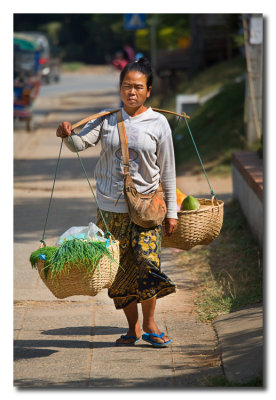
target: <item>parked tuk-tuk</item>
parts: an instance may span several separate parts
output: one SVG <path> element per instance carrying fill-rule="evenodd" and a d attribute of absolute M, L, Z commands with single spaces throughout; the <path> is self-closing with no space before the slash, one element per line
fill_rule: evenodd
<path fill-rule="evenodd" d="M 33 116 L 33 104 L 39 92 L 41 84 L 41 76 L 39 72 L 39 60 L 41 48 L 30 36 L 16 33 L 14 35 L 14 119 L 26 120 L 26 128 L 29 132 L 32 128 Z"/>
<path fill-rule="evenodd" d="M 18 33 L 26 34 L 36 41 L 40 48 L 39 69 L 40 75 L 41 73 L 42 84 L 48 84 L 60 81 L 61 57 L 60 59 L 59 49 L 57 45 L 53 45 L 49 39 L 44 33 L 36 31 L 23 31 Z"/>

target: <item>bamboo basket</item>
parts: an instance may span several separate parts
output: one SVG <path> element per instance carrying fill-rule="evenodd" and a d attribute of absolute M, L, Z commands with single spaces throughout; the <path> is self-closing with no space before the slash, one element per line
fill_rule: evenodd
<path fill-rule="evenodd" d="M 170 236 L 162 235 L 162 247 L 176 248 L 183 250 L 188 250 L 197 245 L 209 245 L 219 234 L 222 226 L 223 220 L 224 202 L 213 198 L 211 199 L 198 199 L 200 206 L 199 210 L 179 211 L 178 214 L 178 223 L 177 230 Z"/>
<path fill-rule="evenodd" d="M 76 295 L 95 296 L 104 288 L 110 288 L 113 283 L 119 267 L 119 241 L 114 241 L 108 248 L 112 256 L 116 262 L 112 261 L 105 255 L 101 258 L 97 268 L 92 273 L 88 273 L 85 267 L 77 266 L 73 265 L 68 273 L 61 273 L 57 276 L 51 278 L 51 272 L 50 267 L 46 279 L 44 269 L 44 261 L 40 259 L 37 263 L 37 267 L 39 275 L 44 283 L 56 298 L 62 299 Z"/>

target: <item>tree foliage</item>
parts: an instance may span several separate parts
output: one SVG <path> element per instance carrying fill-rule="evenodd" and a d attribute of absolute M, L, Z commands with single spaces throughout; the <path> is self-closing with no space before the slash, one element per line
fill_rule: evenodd
<path fill-rule="evenodd" d="M 104 63 L 126 44 L 134 46 L 135 38 L 135 32 L 124 30 L 124 14 L 14 14 L 14 31 L 28 31 L 32 30 L 39 31 L 46 33 L 53 42 L 59 45 L 62 51 L 62 56 L 65 61 L 81 61 L 87 63 Z"/>
<path fill-rule="evenodd" d="M 14 31 L 37 30 L 46 33 L 53 43 L 58 43 L 62 50 L 63 59 L 67 61 L 80 61 L 88 63 L 103 63 L 110 59 L 116 51 L 120 50 L 127 44 L 132 46 L 136 52 L 141 51 L 148 55 L 150 50 L 150 26 L 152 21 L 156 22 L 156 33 L 157 47 L 169 49 L 177 47 L 179 38 L 188 34 L 189 18 L 188 14 L 147 14 L 147 28 L 143 30 L 135 31 L 126 30 L 124 26 L 124 14 L 14 14 Z"/>
<path fill-rule="evenodd" d="M 80 14 L 14 14 L 14 31 L 26 31 L 30 30 L 43 32 L 47 34 L 52 42 L 60 46 L 62 53 L 63 61 L 78 61 L 93 64 L 97 64 L 104 63 L 111 60 L 117 50 L 122 50 L 124 45 L 129 45 L 133 47 L 136 52 L 141 52 L 148 56 L 150 55 L 152 29 L 154 28 L 157 49 L 170 50 L 185 46 L 189 44 L 191 18 L 191 14 L 146 14 L 147 25 L 145 29 L 135 31 L 125 30 L 124 18 L 125 14 L 94 14 L 82 13 Z M 235 14 L 224 15 L 225 24 L 232 30 L 236 30 L 237 19 Z"/>

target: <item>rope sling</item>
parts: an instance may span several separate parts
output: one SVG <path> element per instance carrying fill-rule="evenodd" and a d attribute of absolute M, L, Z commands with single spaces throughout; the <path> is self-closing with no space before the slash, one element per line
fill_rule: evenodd
<path fill-rule="evenodd" d="M 178 116 L 178 117 L 172 136 L 174 137 L 181 118 L 184 118 L 186 123 L 187 128 L 198 157 L 202 168 L 209 186 L 212 198 L 215 198 L 216 196 L 211 186 L 205 169 L 201 158 L 195 142 L 190 128 L 187 119 L 190 118 L 186 113 L 179 114 L 171 111 L 152 108 L 152 110 L 171 114 Z M 49 216 L 53 195 L 54 190 L 56 181 L 57 173 L 60 160 L 63 143 L 63 138 L 62 138 L 59 151 L 57 162 L 55 170 L 52 188 L 47 212 L 42 237 L 40 241 L 45 246 L 45 238 L 46 228 Z M 78 158 L 86 178 L 92 194 L 97 205 L 98 209 L 106 230 L 105 235 L 106 238 L 111 237 L 111 234 L 108 230 L 108 228 L 102 212 L 100 208 L 96 197 L 92 187 L 90 183 L 89 178 L 81 158 L 77 149 L 75 145 L 74 140 L 70 137 L 71 141 L 73 144 Z M 77 128 L 83 125 L 89 121 L 103 116 L 109 115 L 119 110 L 117 109 L 109 111 L 103 112 L 92 115 L 72 125 L 72 131 Z"/>

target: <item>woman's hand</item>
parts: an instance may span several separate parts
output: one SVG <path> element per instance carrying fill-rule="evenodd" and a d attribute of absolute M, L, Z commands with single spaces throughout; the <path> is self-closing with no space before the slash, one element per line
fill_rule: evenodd
<path fill-rule="evenodd" d="M 165 228 L 166 236 L 169 236 L 176 231 L 178 222 L 178 220 L 173 218 L 166 218 L 165 221 Z"/>
<path fill-rule="evenodd" d="M 60 123 L 56 132 L 56 136 L 63 138 L 71 135 L 72 127 L 71 123 L 69 122 L 63 122 L 61 123 Z"/>

